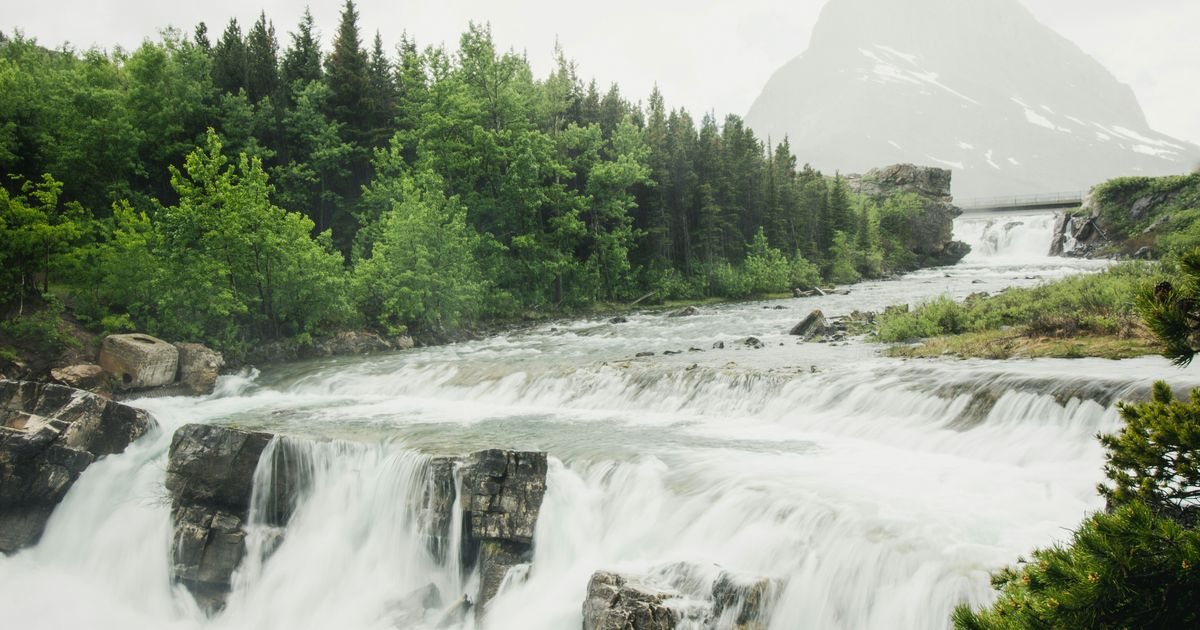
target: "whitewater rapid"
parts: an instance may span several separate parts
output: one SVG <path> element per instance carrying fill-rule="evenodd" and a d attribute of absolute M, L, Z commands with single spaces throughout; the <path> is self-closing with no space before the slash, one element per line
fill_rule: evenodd
<path fill-rule="evenodd" d="M 1033 250 L 1046 221 L 1035 215 L 1015 226 L 991 217 L 963 217 L 955 230 L 975 251 L 956 267 L 926 270 L 895 281 L 858 284 L 846 295 L 721 306 L 684 319 L 641 313 L 622 325 L 599 320 L 566 321 L 478 341 L 367 358 L 330 359 L 252 370 L 222 378 L 217 392 L 204 398 L 146 398 L 135 402 L 153 413 L 162 426 L 119 455 L 89 467 L 54 514 L 41 544 L 0 561 L 0 606 L 16 628 L 349 629 L 434 628 L 441 616 L 404 605 L 405 595 L 433 583 L 448 601 L 472 589 L 479 577 L 429 552 L 419 516 L 431 456 L 495 447 L 547 451 L 551 457 L 547 492 L 535 533 L 533 563 L 514 570 L 478 625 L 471 616 L 455 629 L 577 630 L 589 575 L 600 568 L 629 573 L 682 595 L 670 604 L 686 613 L 704 607 L 705 588 L 721 570 L 778 579 L 783 586 L 770 618 L 772 628 L 945 628 L 954 605 L 990 602 L 989 572 L 1064 537 L 1087 512 L 1103 507 L 1095 492 L 1104 457 L 1093 435 L 1117 428 L 1116 400 L 1141 397 L 1155 377 L 1192 388 L 1200 377 L 1159 360 L 904 361 L 882 358 L 871 343 L 797 344 L 786 330 L 813 307 L 834 315 L 948 294 L 957 297 L 1097 270 L 1102 264 L 1050 258 Z M 233 425 L 285 434 L 270 445 L 257 474 L 247 554 L 225 612 L 208 619 L 170 578 L 171 511 L 163 488 L 166 452 L 174 429 L 191 422 Z M 281 545 L 268 554 L 277 531 L 268 520 L 272 466 L 301 470 L 306 483 Z M 767 347 L 754 351 L 740 341 L 756 335 Z"/>

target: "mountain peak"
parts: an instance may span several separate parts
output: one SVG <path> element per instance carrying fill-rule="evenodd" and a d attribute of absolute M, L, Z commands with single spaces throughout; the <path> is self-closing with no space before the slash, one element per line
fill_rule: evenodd
<path fill-rule="evenodd" d="M 809 49 L 775 73 L 748 113 L 746 121 L 762 135 L 788 136 L 799 157 L 824 170 L 862 171 L 882 163 L 912 162 L 953 168 L 957 197 L 1004 195 L 1082 189 L 1116 175 L 1155 175 L 1187 171 L 1200 155 L 1200 148 L 1150 130 L 1132 90 L 1079 48 L 1041 23 L 1016 0 L 829 0 L 815 27 Z"/>

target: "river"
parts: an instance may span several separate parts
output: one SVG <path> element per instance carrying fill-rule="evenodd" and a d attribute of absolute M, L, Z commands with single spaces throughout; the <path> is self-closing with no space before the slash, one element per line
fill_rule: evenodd
<path fill-rule="evenodd" d="M 989 573 L 1037 547 L 1064 539 L 1085 514 L 1103 507 L 1095 492 L 1104 459 L 1094 434 L 1117 428 L 1116 399 L 1143 395 L 1156 377 L 1183 388 L 1200 384 L 1200 374 L 1153 357 L 1117 362 L 1101 360 L 909 361 L 880 357 L 879 347 L 856 339 L 840 344 L 797 343 L 787 330 L 815 307 L 830 315 L 1037 283 L 1099 269 L 1104 263 L 1045 257 L 1053 217 L 1048 214 L 962 216 L 955 233 L 975 250 L 958 265 L 850 287 L 850 294 L 717 306 L 685 319 L 643 313 L 617 325 L 600 320 L 566 321 L 476 341 L 372 357 L 310 361 L 223 377 L 212 397 L 137 399 L 163 426 L 124 452 L 90 466 L 56 511 L 39 546 L 0 560 L 0 605 L 7 628 L 418 629 L 434 626 L 434 616 L 404 609 L 396 600 L 433 581 L 451 599 L 478 579 L 429 555 L 413 514 L 432 454 L 460 454 L 486 447 L 546 450 L 551 456 L 548 490 L 537 527 L 533 565 L 511 578 L 478 626 L 470 619 L 461 628 L 577 630 L 588 579 L 597 568 L 637 574 L 654 584 L 682 589 L 679 608 L 704 605 L 695 588 L 721 569 L 780 580 L 783 589 L 773 609 L 771 628 L 945 628 L 955 604 L 990 602 Z M 208 620 L 170 579 L 171 514 L 162 481 L 172 430 L 189 422 L 218 423 L 285 433 L 290 454 L 312 470 L 313 485 L 293 518 L 282 546 L 264 562 L 246 562 L 224 612 Z M 741 342 L 752 335 L 766 345 L 754 350 Z"/>

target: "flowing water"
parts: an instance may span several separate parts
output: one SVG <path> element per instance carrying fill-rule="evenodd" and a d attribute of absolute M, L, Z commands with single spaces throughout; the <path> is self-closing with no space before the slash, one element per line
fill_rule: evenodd
<path fill-rule="evenodd" d="M 719 306 L 682 319 L 642 313 L 619 325 L 599 320 L 568 321 L 477 341 L 373 357 L 312 361 L 224 376 L 215 395 L 202 398 L 152 398 L 135 401 L 155 414 L 162 429 L 88 469 L 55 513 L 40 545 L 0 561 L 0 608 L 13 628 L 414 629 L 438 627 L 441 613 L 412 606 L 407 595 L 433 582 L 448 602 L 472 590 L 479 577 L 429 552 L 418 517 L 432 454 L 461 454 L 488 447 L 546 450 L 552 458 L 531 564 L 514 570 L 480 623 L 470 618 L 453 628 L 579 629 L 587 579 L 598 568 L 631 573 L 684 594 L 671 604 L 685 612 L 704 607 L 704 592 L 720 570 L 780 580 L 770 628 L 944 628 L 955 604 L 990 602 L 989 572 L 1063 537 L 1086 513 L 1103 507 L 1095 492 L 1104 457 L 1093 435 L 1117 427 L 1116 399 L 1143 396 L 1153 378 L 1194 387 L 1200 375 L 1154 358 L 1128 360 L 903 361 L 879 357 L 878 347 L 856 339 L 843 344 L 798 344 L 786 331 L 814 307 L 830 315 L 1041 282 L 1101 268 L 1103 263 L 1048 258 L 1050 214 L 960 217 L 955 230 L 975 251 L 958 265 L 855 286 L 845 295 Z M 208 619 L 170 578 L 170 514 L 163 486 L 166 452 L 173 430 L 190 421 L 234 425 L 287 434 L 272 442 L 258 469 L 248 536 L 249 550 L 224 613 Z M 304 480 L 282 544 L 272 518 L 271 477 L 286 469 Z M 765 342 L 761 350 L 741 344 L 750 335 Z"/>

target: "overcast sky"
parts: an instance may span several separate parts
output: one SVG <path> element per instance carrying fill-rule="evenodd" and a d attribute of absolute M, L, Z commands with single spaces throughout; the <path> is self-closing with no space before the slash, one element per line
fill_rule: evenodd
<path fill-rule="evenodd" d="M 526 51 L 538 74 L 548 71 L 555 38 L 561 41 L 569 57 L 576 59 L 583 76 L 620 84 L 627 97 L 640 101 L 657 81 L 670 106 L 684 105 L 692 112 L 745 113 L 773 71 L 806 48 L 810 32 L 825 0 L 726 0 L 616 0 L 580 2 L 573 0 L 358 0 L 366 41 L 379 29 L 390 48 L 406 29 L 422 45 L 443 42 L 453 45 L 469 20 L 490 22 L 499 45 Z M 1119 79 L 1133 86 L 1154 129 L 1200 144 L 1200 36 L 1200 0 L 1021 0 L 1043 21 L 1104 63 Z M 183 3 L 166 0 L 0 0 L 0 26 L 5 32 L 17 27 L 47 46 L 68 42 L 77 47 L 133 47 L 168 24 L 189 30 L 197 21 L 207 22 L 215 40 L 230 17 L 237 17 L 245 28 L 263 8 L 276 25 L 283 45 L 306 3 L 275 0 L 209 0 Z M 341 2 L 311 2 L 325 45 L 336 27 Z"/>

